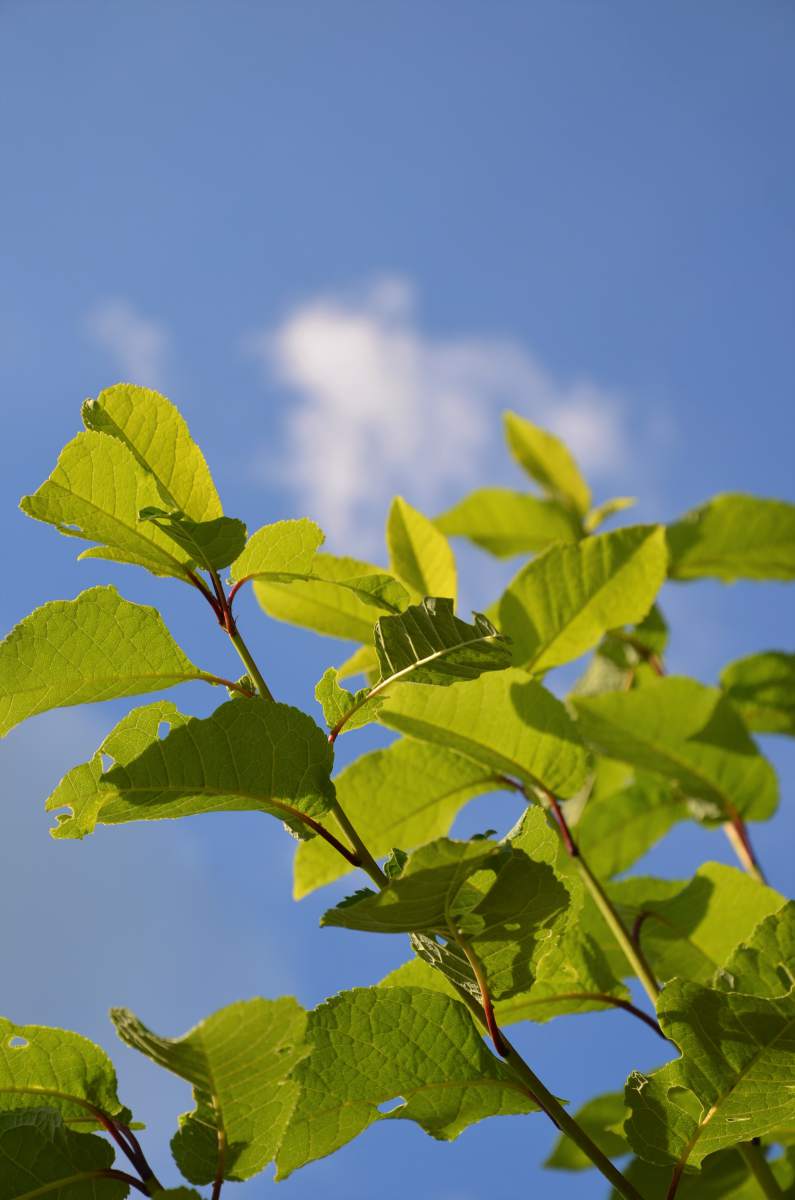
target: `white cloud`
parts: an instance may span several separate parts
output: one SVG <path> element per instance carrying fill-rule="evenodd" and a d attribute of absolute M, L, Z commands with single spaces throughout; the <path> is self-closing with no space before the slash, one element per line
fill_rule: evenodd
<path fill-rule="evenodd" d="M 86 317 L 86 329 L 90 336 L 108 351 L 125 381 L 152 388 L 162 387 L 165 378 L 169 336 L 163 324 L 142 314 L 123 298 L 110 299 L 95 307 Z"/>
<path fill-rule="evenodd" d="M 276 329 L 262 331 L 247 340 L 248 348 L 261 360 L 268 379 L 275 379 L 293 393 L 285 421 L 286 444 L 280 462 L 289 462 L 289 470 L 268 459 L 267 470 L 296 492 L 306 511 L 320 521 L 335 543 L 364 551 L 378 544 L 386 506 L 392 494 L 399 492 L 426 511 L 436 511 L 474 485 L 500 482 L 507 464 L 498 417 L 501 410 L 510 407 L 562 435 L 592 478 L 614 473 L 625 458 L 625 412 L 620 398 L 589 380 L 559 381 L 527 349 L 510 340 L 475 337 L 444 339 L 429 336 L 417 326 L 413 290 L 404 278 L 386 278 L 358 296 L 331 295 L 312 299 L 296 307 Z"/>

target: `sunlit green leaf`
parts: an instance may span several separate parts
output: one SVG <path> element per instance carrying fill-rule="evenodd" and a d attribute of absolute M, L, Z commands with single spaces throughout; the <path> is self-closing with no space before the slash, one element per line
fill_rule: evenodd
<path fill-rule="evenodd" d="M 138 463 L 123 443 L 94 432 L 83 432 L 64 447 L 52 473 L 33 495 L 23 497 L 19 505 L 27 515 L 55 526 L 62 533 L 99 544 L 81 553 L 80 558 L 100 558 L 142 566 L 157 575 L 186 579 L 191 556 L 153 524 L 139 520 L 140 510 L 163 503 L 156 482 Z"/>
<path fill-rule="evenodd" d="M 780 501 L 739 494 L 725 494 L 716 497 L 684 516 L 668 528 L 671 577 L 679 580 L 712 577 L 728 582 L 741 578 L 759 580 L 790 580 L 795 578 L 795 505 Z"/>
<path fill-rule="evenodd" d="M 254 591 L 263 609 L 271 617 L 327 635 L 365 643 L 373 642 L 375 617 L 372 592 L 363 597 L 357 589 L 344 586 L 350 580 L 361 581 L 362 577 L 375 575 L 383 579 L 383 569 L 361 561 L 318 553 L 312 563 L 312 578 L 285 583 L 254 581 Z"/>
<path fill-rule="evenodd" d="M 0 736 L 29 717 L 54 708 L 125 697 L 159 690 L 190 680 L 216 681 L 214 677 L 196 667 L 175 643 L 155 608 L 126 602 L 112 586 L 90 588 L 71 601 L 52 601 L 37 609 L 14 628 L 0 645 Z"/>
<path fill-rule="evenodd" d="M 127 1123 L 130 1114 L 119 1103 L 114 1066 L 101 1048 L 78 1034 L 61 1029 L 30 1025 L 19 1025 L 0 1017 L 0 1112 L 45 1108 L 55 1109 L 67 1124 L 76 1128 L 89 1129 L 96 1127 L 95 1109 Z"/>
<path fill-rule="evenodd" d="M 461 753 L 502 775 L 508 775 L 532 785 L 537 780 L 559 795 L 572 797 L 583 784 L 587 770 L 587 756 L 575 726 L 560 701 L 521 670 L 510 669 L 484 674 L 480 678 L 443 688 L 423 684 L 394 690 L 379 713 L 379 721 L 410 736 L 439 744 Z"/>
<path fill-rule="evenodd" d="M 295 575 L 307 575 L 311 572 L 316 552 L 324 540 L 324 534 L 315 522 L 305 519 L 287 520 L 264 526 L 253 533 L 249 538 L 242 553 L 233 561 L 229 574 L 233 582 L 259 577 L 278 576 L 282 574 Z"/>
<path fill-rule="evenodd" d="M 303 1092 L 277 1157 L 278 1179 L 284 1179 L 298 1167 L 336 1151 L 379 1119 L 412 1119 L 435 1138 L 450 1140 L 471 1124 L 491 1115 L 532 1112 L 535 1106 L 508 1068 L 490 1053 L 464 1006 L 444 995 L 418 988 L 356 989 L 336 995 L 310 1014 L 307 1036 L 313 1051 L 295 1073 Z M 387 1113 L 378 1110 L 393 1099 L 396 1105 Z"/>
<path fill-rule="evenodd" d="M 508 587 L 499 604 L 499 626 L 513 641 L 514 662 L 540 672 L 574 659 L 596 644 L 608 629 L 640 621 L 647 614 L 665 577 L 666 561 L 664 529 L 660 526 L 636 526 L 590 538 L 572 545 L 555 546 L 526 566 Z"/>
<path fill-rule="evenodd" d="M 588 511 L 591 499 L 590 489 L 570 452 L 560 439 L 513 412 L 506 412 L 505 417 L 505 431 L 508 445 L 514 457 L 533 479 L 541 486 L 546 493 L 568 505 L 582 516 Z"/>
<path fill-rule="evenodd" d="M 688 803 L 669 785 L 647 775 L 614 793 L 597 796 L 589 800 L 577 826 L 577 844 L 595 874 L 603 880 L 626 870 L 640 858 L 678 822 L 689 818 Z"/>
<path fill-rule="evenodd" d="M 396 497 L 392 503 L 387 520 L 386 537 L 392 571 L 413 590 L 418 600 L 427 596 L 456 598 L 456 569 L 454 556 L 445 536 L 430 520 L 400 497 Z"/>
<path fill-rule="evenodd" d="M 699 798 L 713 807 L 707 814 L 719 820 L 737 813 L 752 820 L 764 820 L 774 812 L 779 798 L 775 772 L 753 742 L 731 704 L 717 691 L 686 678 L 671 677 L 657 680 L 636 691 L 573 698 L 583 736 L 598 751 L 640 768 L 676 780 L 687 795 Z"/>
<path fill-rule="evenodd" d="M 402 738 L 389 747 L 366 754 L 345 768 L 334 780 L 340 805 L 372 853 L 379 858 L 396 845 L 408 850 L 447 833 L 457 812 L 470 798 L 500 787 L 501 783 L 493 771 L 442 747 Z M 324 839 L 316 838 L 298 845 L 294 873 L 294 893 L 297 899 L 349 872 L 352 868 Z M 331 813 L 324 821 L 337 836 L 344 837 Z"/>
<path fill-rule="evenodd" d="M 310 1049 L 305 1043 L 306 1013 L 292 997 L 275 1000 L 255 999 L 232 1004 L 208 1017 L 180 1039 L 163 1038 L 151 1032 L 127 1009 L 113 1009 L 110 1015 L 123 1041 L 193 1085 L 196 1109 L 180 1118 L 180 1128 L 170 1144 L 179 1168 L 190 1183 L 212 1183 L 220 1164 L 224 1179 L 245 1180 L 261 1171 L 274 1157 L 298 1099 L 299 1086 L 288 1078 Z"/>
<path fill-rule="evenodd" d="M 366 724 L 374 719 L 384 699 L 378 696 L 369 699 L 370 688 L 361 689 L 354 694 L 339 686 L 337 669 L 331 667 L 326 670 L 315 688 L 315 698 L 321 706 L 327 726 L 332 731 L 338 726 L 343 726 L 343 731 L 350 731 Z"/>
<path fill-rule="evenodd" d="M 195 521 L 208 521 L 223 514 L 221 503 L 202 452 L 191 437 L 187 425 L 176 407 L 165 397 L 156 392 L 128 384 L 119 384 L 104 391 L 95 399 L 86 400 L 82 409 L 83 421 L 87 428 L 109 435 L 124 444 L 156 481 L 163 500 L 171 507 L 179 509 Z"/>
<path fill-rule="evenodd" d="M 576 541 L 583 533 L 577 516 L 567 507 L 554 500 L 543 499 L 506 488 L 478 488 L 434 520 L 435 526 L 448 536 L 463 536 L 497 557 L 508 557 L 523 553 L 537 553 L 556 543 Z"/>
<path fill-rule="evenodd" d="M 587 513 L 584 523 L 585 532 L 592 533 L 613 516 L 634 506 L 637 502 L 635 498 L 622 496 L 609 499 Z"/>
<path fill-rule="evenodd" d="M 721 674 L 721 684 L 727 696 L 739 710 L 748 728 L 761 733 L 781 733 L 795 735 L 795 654 L 773 651 L 749 656 L 727 666 Z"/>
<path fill-rule="evenodd" d="M 662 981 L 678 975 L 700 982 L 708 982 L 740 943 L 744 942 L 764 918 L 781 909 L 785 902 L 783 896 L 737 869 L 713 862 L 701 866 L 691 882 L 661 881 L 636 877 L 609 886 L 609 893 L 630 927 L 643 918 L 638 934 L 639 942 L 654 971 Z"/>

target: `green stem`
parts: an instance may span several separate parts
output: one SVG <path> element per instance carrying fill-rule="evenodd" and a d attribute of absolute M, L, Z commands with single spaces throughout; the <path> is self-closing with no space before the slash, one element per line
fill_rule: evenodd
<path fill-rule="evenodd" d="M 759 1146 L 753 1142 L 740 1143 L 738 1147 L 762 1193 L 769 1200 L 781 1200 L 784 1194 Z"/>
<path fill-rule="evenodd" d="M 340 826 L 349 838 L 359 859 L 359 865 L 380 889 L 387 885 L 388 881 L 386 876 L 364 843 L 342 808 L 338 800 L 335 801 L 331 810 Z"/>
<path fill-rule="evenodd" d="M 506 1049 L 505 1060 L 517 1077 L 524 1082 L 541 1107 L 564 1134 L 576 1144 L 625 1200 L 644 1200 L 641 1195 L 599 1148 L 577 1122 L 546 1088 L 503 1034 L 503 1041 Z"/>
<path fill-rule="evenodd" d="M 660 994 L 660 988 L 640 948 L 634 944 L 617 911 L 585 860 L 580 855 L 574 859 L 581 877 L 600 912 L 631 967 L 655 1007 Z"/>
<path fill-rule="evenodd" d="M 252 655 L 237 628 L 233 626 L 228 632 L 231 641 L 244 664 L 249 675 L 256 685 L 261 697 L 266 700 L 273 702 L 274 698 Z"/>

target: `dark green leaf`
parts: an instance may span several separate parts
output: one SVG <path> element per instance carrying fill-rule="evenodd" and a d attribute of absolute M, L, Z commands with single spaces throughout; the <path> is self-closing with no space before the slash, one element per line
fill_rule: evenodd
<path fill-rule="evenodd" d="M 139 510 L 139 519 L 143 522 L 151 522 L 178 546 L 199 567 L 208 571 L 221 569 L 238 557 L 246 543 L 246 526 L 239 520 L 226 517 L 218 517 L 208 521 L 196 522 L 179 510 L 165 510 L 157 506 L 150 505 Z"/>
<path fill-rule="evenodd" d="M 45 1196 L 53 1200 L 121 1200 L 128 1195 L 128 1187 L 124 1182 L 100 1179 L 99 1174 L 113 1165 L 114 1151 L 105 1139 L 84 1133 L 75 1133 L 65 1127 L 60 1114 L 52 1109 L 29 1108 L 19 1111 L 0 1113 L 0 1200 L 30 1200 Z"/>
<path fill-rule="evenodd" d="M 113 767 L 102 779 L 114 790 L 101 811 L 101 822 L 111 824 L 143 819 L 186 816 L 204 812 L 259 810 L 281 818 L 299 837 L 313 836 L 305 818 L 320 817 L 334 802 L 334 787 L 329 779 L 334 755 L 322 730 L 305 714 L 287 705 L 253 699 L 244 702 L 228 701 L 205 719 L 193 719 L 174 727 L 162 741 L 155 738 L 134 760 Z"/>

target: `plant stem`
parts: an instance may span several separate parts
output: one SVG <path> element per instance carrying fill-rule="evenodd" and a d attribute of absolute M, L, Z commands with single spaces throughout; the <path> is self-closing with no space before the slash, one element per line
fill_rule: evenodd
<path fill-rule="evenodd" d="M 235 625 L 228 631 L 230 639 L 246 668 L 249 675 L 256 685 L 261 697 L 266 700 L 273 702 L 274 698 L 251 653 Z"/>
<path fill-rule="evenodd" d="M 660 988 L 640 948 L 634 944 L 614 906 L 583 858 L 579 857 L 575 860 L 582 878 L 601 914 L 655 1008 L 660 994 Z"/>
<path fill-rule="evenodd" d="M 358 864 L 366 872 L 379 888 L 383 888 L 388 882 L 387 878 L 351 823 L 337 799 L 331 809 L 339 824 L 349 838 L 359 859 Z"/>
<path fill-rule="evenodd" d="M 631 967 L 655 1007 L 660 994 L 660 988 L 640 948 L 633 941 L 618 912 L 580 852 L 572 836 L 557 797 L 540 783 L 535 786 L 543 797 L 554 817 L 567 852 L 574 863 L 587 889 Z M 527 797 L 527 790 L 523 787 L 524 793 Z"/>
<path fill-rule="evenodd" d="M 639 1193 L 544 1086 L 519 1054 L 498 1028 L 493 1011 L 489 1014 L 465 988 L 457 988 L 461 997 L 477 1018 L 489 1031 L 500 1054 L 532 1098 L 562 1132 L 569 1136 L 625 1200 L 644 1200 Z M 360 864 L 380 890 L 386 887 L 389 881 L 336 799 L 332 811 L 342 829 L 348 836 L 360 860 Z M 243 647 L 253 670 L 251 674 L 255 681 L 262 678 L 248 650 Z M 483 996 L 488 997 L 488 989 L 475 972 Z M 337 843 L 334 847 L 350 862 L 350 855 Z M 623 931 L 630 946 L 628 935 Z"/>
<path fill-rule="evenodd" d="M 505 1060 L 518 1078 L 524 1082 L 541 1107 L 564 1134 L 576 1144 L 625 1200 L 644 1200 L 640 1194 L 599 1148 L 577 1122 L 545 1087 L 508 1040 L 503 1037 L 505 1052 Z"/>
<path fill-rule="evenodd" d="M 754 1141 L 739 1144 L 738 1148 L 756 1181 L 763 1195 L 770 1200 L 781 1200 L 784 1194 L 758 1144 Z"/>
<path fill-rule="evenodd" d="M 725 833 L 741 864 L 748 874 L 762 884 L 766 883 L 765 877 L 756 857 L 745 822 L 739 814 L 734 813 L 729 821 L 724 823 L 723 828 Z"/>
<path fill-rule="evenodd" d="M 465 936 L 457 928 L 450 926 L 450 933 L 460 947 L 467 959 L 477 982 L 480 992 L 484 1020 L 496 1052 L 501 1057 L 507 1059 L 507 1045 L 498 1026 L 492 1003 L 486 978 L 480 961 Z"/>

